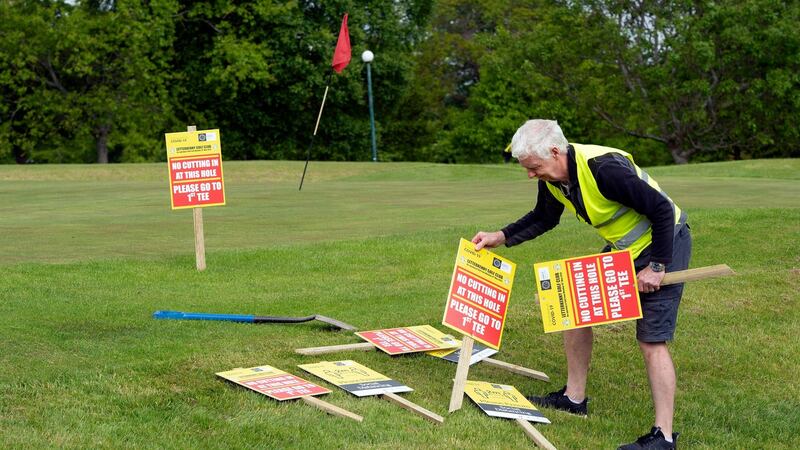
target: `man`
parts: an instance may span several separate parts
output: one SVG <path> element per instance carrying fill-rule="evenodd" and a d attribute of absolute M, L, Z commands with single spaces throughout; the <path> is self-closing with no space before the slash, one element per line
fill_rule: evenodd
<path fill-rule="evenodd" d="M 674 367 L 666 342 L 673 338 L 683 285 L 660 286 L 666 272 L 687 269 L 691 253 L 691 238 L 685 214 L 660 188 L 658 184 L 635 164 L 628 153 L 612 148 L 591 145 L 569 144 L 555 120 L 530 120 L 517 130 L 512 140 L 512 154 L 527 171 L 528 178 L 538 178 L 538 196 L 535 208 L 517 221 L 496 232 L 478 232 L 472 239 L 476 249 L 516 245 L 534 238 L 557 226 L 565 206 L 582 221 L 594 227 L 607 244 L 603 251 L 629 249 L 633 254 L 644 317 L 637 321 L 636 335 L 645 363 L 655 410 L 654 426 L 650 432 L 620 449 L 676 449 L 677 434 L 672 431 L 676 379 Z M 534 403 L 580 415 L 588 414 L 587 399 L 585 391 L 591 356 L 593 336 L 591 328 L 587 327 L 563 332 L 568 374 L 566 387 L 543 397 L 529 397 Z"/>

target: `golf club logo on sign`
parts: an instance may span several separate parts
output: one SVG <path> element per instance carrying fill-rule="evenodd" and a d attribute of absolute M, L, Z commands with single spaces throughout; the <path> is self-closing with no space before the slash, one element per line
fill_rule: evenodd
<path fill-rule="evenodd" d="M 538 280 L 537 287 L 545 332 L 552 332 L 642 318 L 637 287 L 636 275 L 631 254 L 627 250 L 535 264 L 534 271 Z"/>

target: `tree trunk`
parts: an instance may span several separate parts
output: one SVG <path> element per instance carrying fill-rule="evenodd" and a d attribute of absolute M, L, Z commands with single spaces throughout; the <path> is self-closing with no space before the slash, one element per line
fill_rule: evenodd
<path fill-rule="evenodd" d="M 683 149 L 676 144 L 670 143 L 668 141 L 667 145 L 674 162 L 677 164 L 687 164 L 692 153 L 692 152 Z"/>
<path fill-rule="evenodd" d="M 96 137 L 97 161 L 99 163 L 104 164 L 109 162 L 108 157 L 108 139 L 110 128 L 110 126 L 106 125 L 100 125 L 97 129 Z"/>

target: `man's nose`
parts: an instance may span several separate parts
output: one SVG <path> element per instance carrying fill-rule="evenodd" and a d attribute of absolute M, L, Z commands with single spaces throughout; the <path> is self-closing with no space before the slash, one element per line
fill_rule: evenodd
<path fill-rule="evenodd" d="M 536 176 L 534 171 L 530 169 L 528 169 L 527 172 L 529 179 L 534 178 Z"/>

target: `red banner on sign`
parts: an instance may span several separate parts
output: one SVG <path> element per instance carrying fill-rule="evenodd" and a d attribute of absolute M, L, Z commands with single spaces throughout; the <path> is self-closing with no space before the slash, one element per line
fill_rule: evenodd
<path fill-rule="evenodd" d="M 331 391 L 291 374 L 281 375 L 247 381 L 240 383 L 251 389 L 267 395 L 278 400 L 286 400 L 311 395 L 325 394 Z"/>
<path fill-rule="evenodd" d="M 221 159 L 219 154 L 211 154 L 180 158 L 169 158 L 170 183 L 173 208 L 190 207 L 198 207 L 225 204 L 224 185 L 222 175 Z"/>
<path fill-rule="evenodd" d="M 508 290 L 457 267 L 454 274 L 444 319 L 444 323 L 460 331 L 466 335 L 497 348 L 500 343 L 509 294 Z"/>
<path fill-rule="evenodd" d="M 575 316 L 575 325 L 580 326 L 590 326 L 632 318 L 641 317 L 641 313 L 635 279 L 636 275 L 630 255 L 624 252 L 616 252 L 564 260 L 565 262 Z"/>

